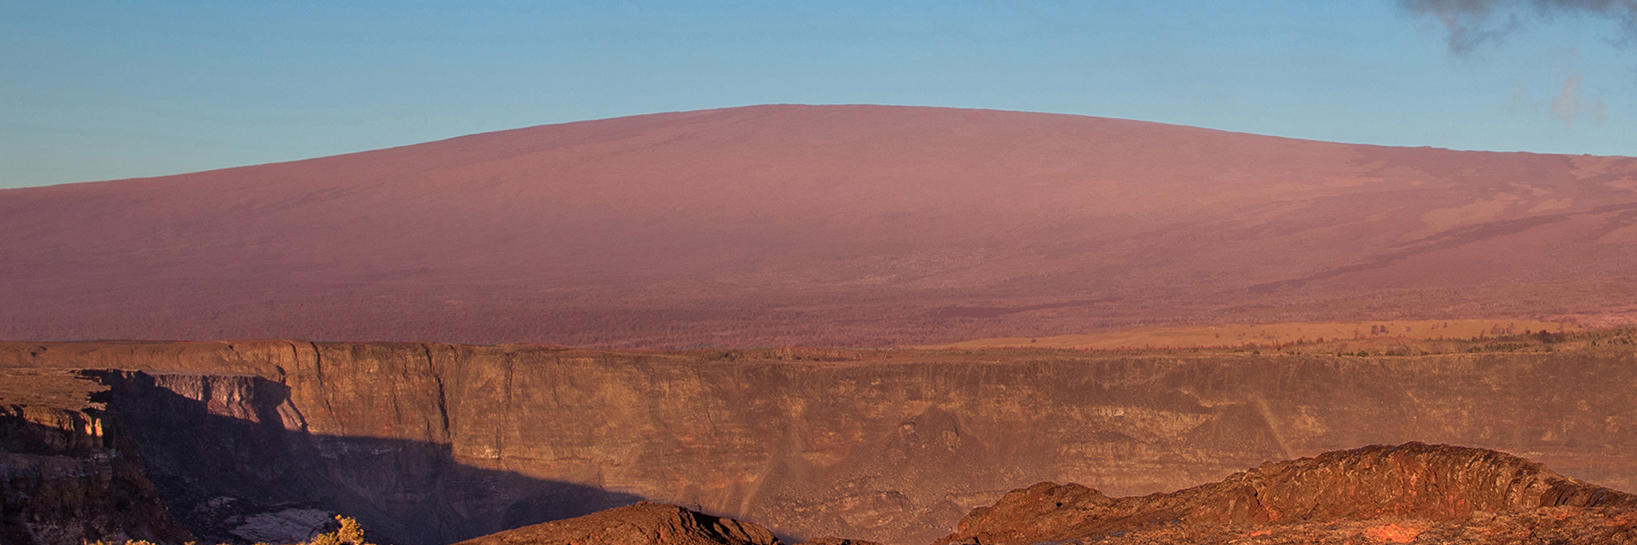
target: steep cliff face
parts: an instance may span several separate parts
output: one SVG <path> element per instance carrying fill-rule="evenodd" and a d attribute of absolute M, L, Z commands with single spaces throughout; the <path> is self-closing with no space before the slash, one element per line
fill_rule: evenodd
<path fill-rule="evenodd" d="M 1035 481 L 1081 482 L 1115 496 L 1170 491 L 1213 481 L 1257 464 L 1363 445 L 1424 441 L 1496 448 L 1545 463 L 1575 477 L 1624 489 L 1637 488 L 1637 361 L 1629 350 L 1597 349 L 1529 354 L 1477 354 L 1380 358 L 1219 354 L 1126 356 L 1064 352 L 760 351 L 629 353 L 537 347 L 260 341 L 228 343 L 7 344 L 0 347 L 0 366 L 146 369 L 123 379 L 132 424 L 162 488 L 186 491 L 188 513 L 221 495 L 258 504 L 334 510 L 356 516 L 380 539 L 411 545 L 445 543 L 649 499 L 761 524 L 791 542 L 825 534 L 901 544 L 928 543 L 944 535 L 970 510 Z M 109 409 L 125 419 L 120 398 Z"/>
<path fill-rule="evenodd" d="M 194 538 L 165 511 L 153 484 L 142 475 L 142 465 L 127 437 L 107 420 L 101 404 L 89 399 L 103 388 L 88 377 L 61 371 L 0 370 L 0 543 L 20 545 L 76 545 L 86 541 L 140 539 L 177 543 Z"/>
<path fill-rule="evenodd" d="M 1514 543 L 1533 540 L 1545 543 L 1625 543 L 1637 541 L 1637 496 L 1569 479 L 1528 460 L 1489 450 L 1411 443 L 1399 446 L 1375 446 L 1265 465 L 1218 482 L 1171 493 L 1113 499 L 1085 486 L 1043 483 L 1009 493 L 993 506 L 976 509 L 961 522 L 957 531 L 934 544 L 1026 545 L 1038 543 L 1153 543 L 1157 542 L 1340 543 L 1420 542 L 1431 543 Z"/>
<path fill-rule="evenodd" d="M 369 418 L 391 418 L 374 411 L 437 411 L 437 397 L 395 399 L 366 407 L 374 399 L 345 399 L 346 390 L 328 391 L 319 386 L 303 392 L 320 397 L 300 404 L 293 399 L 291 388 L 258 375 L 151 370 L 101 373 L 112 388 L 110 412 L 132 431 L 148 461 L 148 474 L 164 492 L 169 508 L 204 539 L 229 542 L 287 542 L 303 540 L 328 527 L 335 512 L 360 518 L 373 535 L 388 543 L 444 543 L 540 521 L 566 518 L 636 501 L 639 497 L 499 470 L 488 470 L 457 463 L 447 440 L 435 441 L 387 427 L 388 422 L 374 422 L 385 429 L 369 430 L 356 421 L 340 435 L 325 433 L 338 423 L 333 414 L 351 413 Z M 320 433 L 311 431 L 302 406 L 314 407 L 320 416 Z M 386 375 L 378 385 L 395 381 Z"/>
<path fill-rule="evenodd" d="M 303 541 L 334 526 L 334 506 L 352 506 L 356 504 L 334 499 L 344 493 L 311 455 L 311 442 L 301 431 L 302 421 L 288 400 L 288 388 L 253 374 L 225 372 L 209 373 L 175 371 L 87 371 L 109 387 L 109 416 L 129 433 L 145 459 L 145 474 L 157 485 L 170 512 L 205 542 L 250 542 L 289 543 Z"/>

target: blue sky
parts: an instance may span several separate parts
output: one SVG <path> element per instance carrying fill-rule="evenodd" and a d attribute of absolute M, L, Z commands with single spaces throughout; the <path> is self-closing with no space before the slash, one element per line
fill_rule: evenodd
<path fill-rule="evenodd" d="M 516 127 L 647 113 L 771 103 L 924 105 L 1052 112 L 1146 120 L 1318 140 L 1467 149 L 1637 155 L 1637 39 L 1627 11 L 1551 10 L 1549 0 L 1212 1 L 1065 1 L 991 0 L 791 2 L 258 1 L 250 2 L 154 0 L 139 2 L 0 0 L 0 188 L 169 174 L 354 152 Z M 1438 5 L 1480 5 L 1488 12 L 1439 12 Z M 1453 48 L 1448 20 L 1470 30 Z"/>

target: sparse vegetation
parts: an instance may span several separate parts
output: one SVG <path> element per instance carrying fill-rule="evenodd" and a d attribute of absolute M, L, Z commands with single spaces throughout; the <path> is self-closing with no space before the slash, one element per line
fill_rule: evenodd
<path fill-rule="evenodd" d="M 373 545 L 364 541 L 364 533 L 361 526 L 352 518 L 337 515 L 336 519 L 340 525 L 339 529 L 334 532 L 322 534 L 311 540 L 310 545 Z"/>
<path fill-rule="evenodd" d="M 336 531 L 320 534 L 309 541 L 294 545 L 376 545 L 365 541 L 364 532 L 361 525 L 354 518 L 337 515 L 335 518 L 340 527 Z M 127 540 L 123 545 L 157 545 L 147 540 Z M 100 540 L 93 542 L 87 542 L 87 545 L 115 545 Z M 198 545 L 194 542 L 188 542 L 184 545 Z M 258 543 L 255 545 L 275 545 L 266 543 Z"/>

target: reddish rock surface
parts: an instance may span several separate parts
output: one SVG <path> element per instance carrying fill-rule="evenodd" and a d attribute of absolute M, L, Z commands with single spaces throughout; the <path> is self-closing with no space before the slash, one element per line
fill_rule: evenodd
<path fill-rule="evenodd" d="M 1627 333 L 1610 332 L 1515 353 L 1468 353 L 1458 344 L 1442 355 L 1374 357 L 1216 352 L 1151 354 L 1044 351 L 785 350 L 626 352 L 526 346 L 317 343 L 278 341 L 187 343 L 0 343 L 0 368 L 124 368 L 108 408 L 140 440 L 155 483 L 178 492 L 172 511 L 212 525 L 235 513 L 211 511 L 215 498 L 269 507 L 300 501 L 358 518 L 376 540 L 404 545 L 439 545 L 540 522 L 572 517 L 647 499 L 763 525 L 790 543 L 817 536 L 839 536 L 898 545 L 925 545 L 947 534 L 972 508 L 993 503 L 1008 491 L 1042 481 L 1084 483 L 1113 497 L 1168 492 L 1220 480 L 1248 467 L 1364 445 L 1417 441 L 1475 446 L 1516 453 L 1580 480 L 1637 491 L 1637 358 Z"/>
<path fill-rule="evenodd" d="M 767 530 L 757 525 L 705 515 L 676 506 L 643 502 L 635 505 L 616 508 L 570 519 L 539 524 L 498 533 L 463 542 L 459 545 L 779 545 L 780 541 Z"/>
<path fill-rule="evenodd" d="M 1637 294 L 1637 159 L 1330 144 L 1080 116 L 909 107 L 780 105 L 654 115 L 536 127 L 357 154 L 167 177 L 0 191 L 0 339 L 195 339 L 249 338 L 544 343 L 606 347 L 899 346 L 1002 336 L 1042 336 L 1166 323 L 1279 322 L 1572 316 L 1591 323 L 1626 320 Z"/>
<path fill-rule="evenodd" d="M 960 522 L 957 532 L 937 541 L 936 545 L 971 544 L 1228 542 L 1243 543 L 1637 543 L 1637 496 L 1566 478 L 1534 462 L 1491 450 L 1410 443 L 1398 446 L 1375 446 L 1264 465 L 1217 482 L 1171 493 L 1113 499 L 1084 486 L 1043 483 L 1009 493 L 993 506 L 976 509 Z"/>

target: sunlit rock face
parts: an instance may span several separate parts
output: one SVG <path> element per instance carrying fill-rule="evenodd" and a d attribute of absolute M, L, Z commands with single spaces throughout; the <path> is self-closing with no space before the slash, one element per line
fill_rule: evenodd
<path fill-rule="evenodd" d="M 544 523 L 498 533 L 463 542 L 459 545 L 770 545 L 780 545 L 780 541 L 771 532 L 757 525 L 705 515 L 676 506 L 643 502 L 634 505 L 616 508 L 566 520 Z"/>
<path fill-rule="evenodd" d="M 1626 345 L 1536 353 L 1495 353 L 1408 357 L 1302 356 L 1213 353 L 1139 356 L 1057 352 L 762 350 L 677 353 L 588 351 L 542 347 L 256 341 L 227 343 L 16 343 L 0 346 L 0 367 L 127 368 L 111 376 L 109 412 L 139 442 L 150 473 L 178 517 L 249 515 L 200 507 L 225 496 L 256 511 L 319 509 L 356 516 L 380 540 L 409 545 L 437 545 L 651 499 L 761 525 L 788 542 L 823 536 L 917 545 L 944 537 L 971 509 L 992 504 L 1008 491 L 1043 481 L 1081 483 L 1110 497 L 1173 491 L 1215 481 L 1264 463 L 1366 445 L 1419 441 L 1493 448 L 1542 462 L 1568 476 L 1620 489 L 1637 488 L 1636 362 Z"/>
<path fill-rule="evenodd" d="M 976 509 L 961 521 L 957 531 L 934 544 L 1027 545 L 1037 543 L 1409 543 L 1637 543 L 1637 496 L 1563 477 L 1540 464 L 1492 450 L 1410 443 L 1398 446 L 1375 446 L 1264 465 L 1217 482 L 1171 493 L 1113 499 L 1085 486 L 1043 483 L 1010 492 L 994 505 Z"/>

